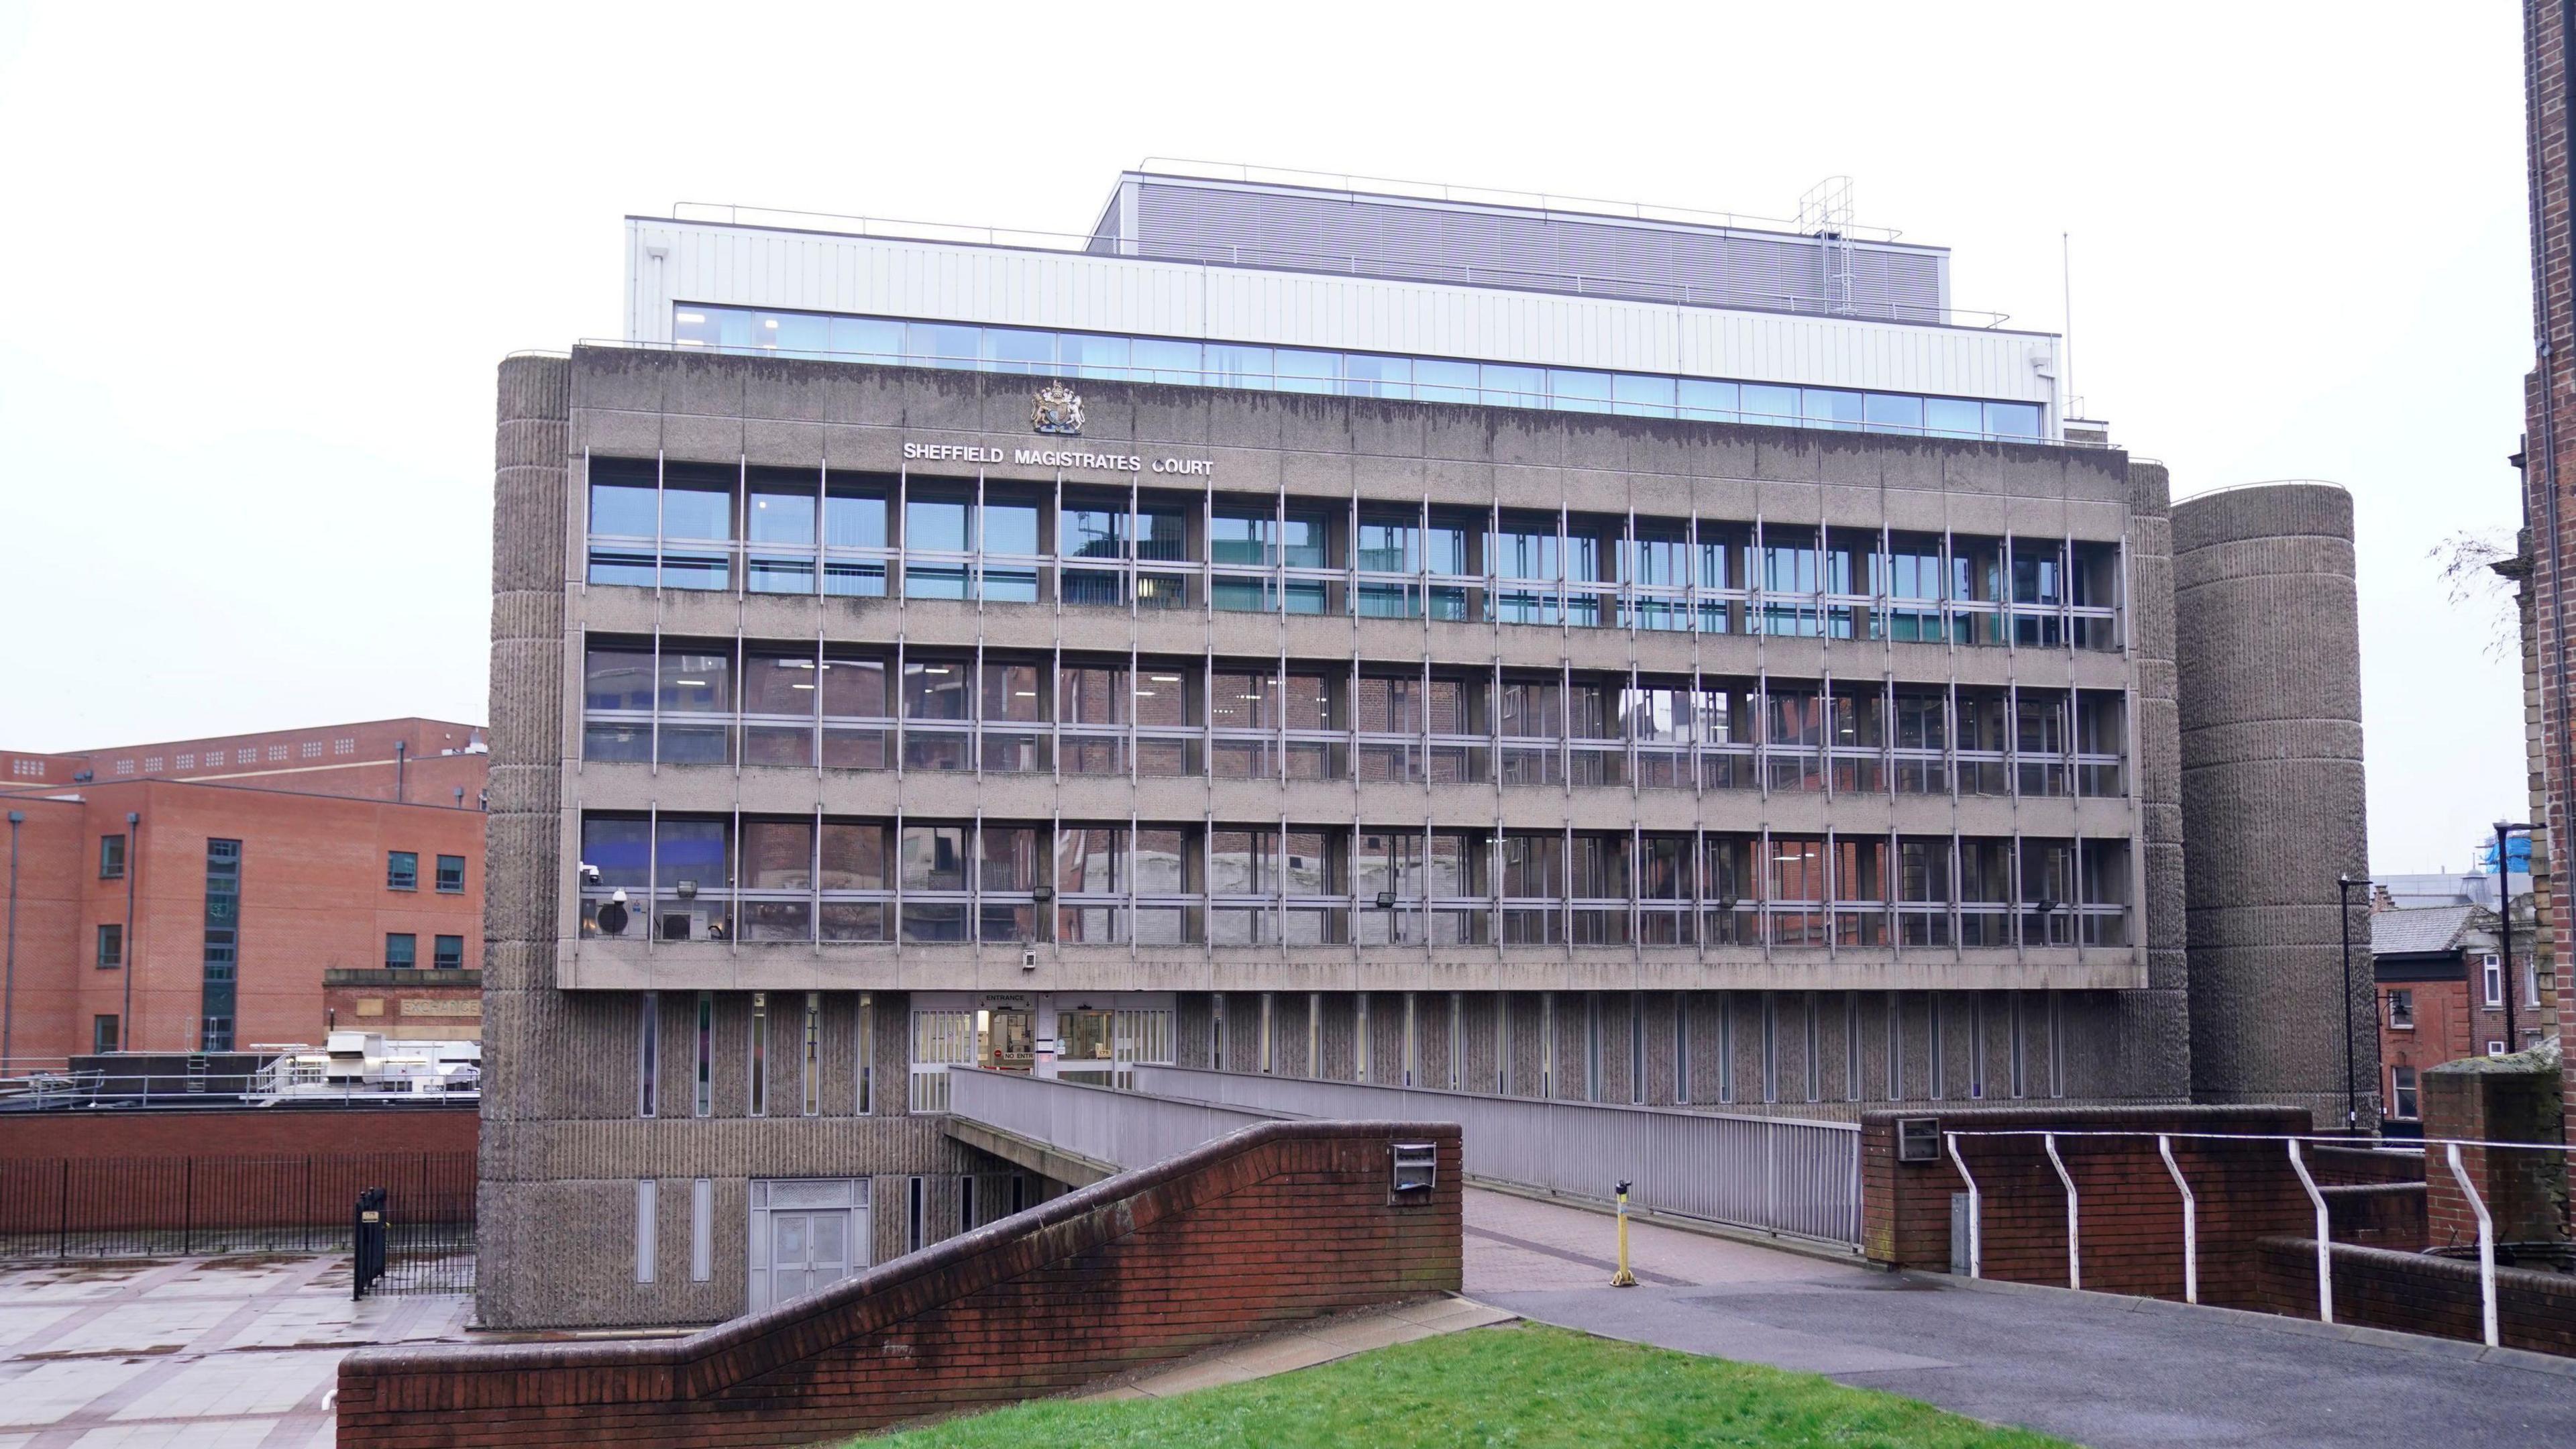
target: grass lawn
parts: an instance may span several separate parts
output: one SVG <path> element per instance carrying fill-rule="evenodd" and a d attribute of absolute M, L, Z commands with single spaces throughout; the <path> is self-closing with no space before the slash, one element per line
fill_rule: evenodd
<path fill-rule="evenodd" d="M 1339 1449 L 1344 1446 L 1753 1446 L 1757 1449 L 2066 1449 L 2060 1441 L 2028 1431 L 1992 1428 L 1911 1400 L 1837 1385 L 1824 1378 L 1590 1337 L 1538 1324 L 1465 1331 L 1379 1350 L 1308 1370 L 1156 1400 L 1033 1403 L 856 1443 L 871 1449 L 997 1449 L 1008 1446 L 1204 1449 L 1209 1446 Z"/>

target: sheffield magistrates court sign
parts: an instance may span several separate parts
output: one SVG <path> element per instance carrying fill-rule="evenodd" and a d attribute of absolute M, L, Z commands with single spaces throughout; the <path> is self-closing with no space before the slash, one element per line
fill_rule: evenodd
<path fill-rule="evenodd" d="M 1213 460 L 1166 457 L 1149 461 L 1143 456 L 1073 450 L 972 445 L 906 443 L 902 454 L 907 461 L 944 461 L 1076 469 L 1202 477 L 1212 476 Z M 1059 381 L 1038 392 L 1032 404 L 1032 432 L 1078 437 L 1085 417 L 1080 398 Z"/>
<path fill-rule="evenodd" d="M 907 461 L 948 461 L 1110 471 L 1204 477 L 1212 476 L 1213 460 L 1170 457 L 1151 459 L 1136 455 L 1036 448 L 1005 448 L 1000 446 L 906 443 L 902 454 Z"/>

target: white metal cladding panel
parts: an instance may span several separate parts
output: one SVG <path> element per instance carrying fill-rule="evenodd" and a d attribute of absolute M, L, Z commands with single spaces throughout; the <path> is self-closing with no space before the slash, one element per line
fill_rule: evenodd
<path fill-rule="evenodd" d="M 2029 366 L 2033 348 L 2053 351 L 2056 339 L 2036 334 L 1889 325 L 1861 320 L 1721 310 L 1473 287 L 1191 265 L 1129 258 L 645 221 L 630 223 L 631 338 L 667 341 L 672 301 L 1219 339 L 1259 344 L 1388 351 L 1560 366 L 1657 372 L 2051 402 L 2054 385 Z M 649 295 L 654 268 L 644 249 L 667 244 L 661 295 Z"/>
<path fill-rule="evenodd" d="M 1530 273 L 1533 287 L 1558 285 L 1541 277 L 1583 275 L 1598 290 L 1616 290 L 1618 279 L 1655 287 L 1672 282 L 1750 300 L 1823 297 L 1825 270 L 1818 242 L 1798 237 L 1623 223 L 1615 219 L 1489 211 L 1385 199 L 1157 181 L 1138 182 L 1137 245 L 1159 254 L 1258 261 L 1273 254 L 1278 265 L 1331 266 L 1333 258 L 1351 258 L 1351 269 L 1368 275 L 1456 279 L 1459 266 Z M 1935 251 L 1851 246 L 1851 295 L 1860 301 L 1938 307 L 1942 255 Z"/>

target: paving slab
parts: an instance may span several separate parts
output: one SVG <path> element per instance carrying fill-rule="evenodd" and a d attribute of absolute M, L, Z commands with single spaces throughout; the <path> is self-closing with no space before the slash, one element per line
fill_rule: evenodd
<path fill-rule="evenodd" d="M 2505 1356 L 2444 1340 L 2096 1294 L 1898 1274 L 1662 1227 L 1632 1226 L 1632 1263 L 1649 1286 L 1612 1290 L 1598 1270 L 1615 1225 L 1596 1212 L 1472 1190 L 1467 1197 L 1467 1295 L 1536 1320 L 1669 1348 L 1811 1372 L 1915 1398 L 1986 1421 L 2022 1425 L 2099 1449 L 2256 1445 L 2295 1449 L 2359 1449 L 2430 1444 L 2558 1444 L 2576 1432 L 2576 1378 L 2540 1355 Z"/>
<path fill-rule="evenodd" d="M 464 1338 L 471 1298 L 460 1294 L 378 1297 L 352 1303 L 346 1261 L 338 1258 L 237 1257 L 162 1261 L 80 1262 L 0 1269 L 0 1449 L 328 1449 L 335 1432 L 328 1404 L 340 1358 L 363 1344 Z"/>

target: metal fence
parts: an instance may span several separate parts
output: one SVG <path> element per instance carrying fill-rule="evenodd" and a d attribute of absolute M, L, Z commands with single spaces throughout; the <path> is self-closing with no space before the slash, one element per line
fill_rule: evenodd
<path fill-rule="evenodd" d="M 1860 1235 L 1859 1128 L 1851 1124 L 1743 1116 L 1663 1108 L 1497 1096 L 1140 1065 L 1135 1076 L 1139 1093 L 1289 1116 L 1456 1121 L 1462 1125 L 1463 1170 L 1472 1178 L 1607 1204 L 1618 1181 L 1631 1181 L 1631 1204 L 1657 1213 L 1857 1248 Z"/>
<path fill-rule="evenodd" d="M 473 1289 L 477 1168 L 473 1153 L 113 1158 L 27 1158 L 0 1160 L 0 1261 L 19 1262 L 255 1254 L 326 1254 L 352 1251 L 353 1203 L 369 1187 L 386 1190 L 388 1223 L 386 1276 L 375 1292 L 459 1292 Z"/>
<path fill-rule="evenodd" d="M 1653 1212 L 1857 1248 L 1860 1230 L 1859 1131 L 1855 1125 L 1376 1086 L 1138 1065 L 1133 1093 L 1000 1073 L 953 1071 L 954 1113 L 1123 1168 L 1142 1166 L 1268 1117 L 1457 1121 L 1462 1127 L 1463 1170 L 1472 1178 L 1608 1205 L 1620 1180 L 1631 1181 L 1631 1203 Z"/>
<path fill-rule="evenodd" d="M 1150 1096 L 1104 1086 L 968 1068 L 953 1068 L 948 1074 L 952 1113 L 1120 1169 L 1133 1169 L 1164 1160 L 1240 1128 L 1284 1115 Z"/>

